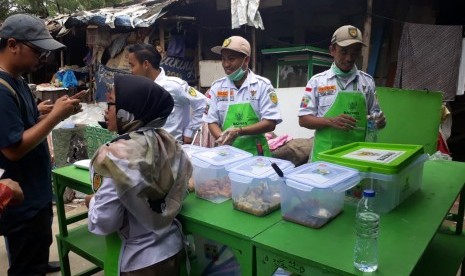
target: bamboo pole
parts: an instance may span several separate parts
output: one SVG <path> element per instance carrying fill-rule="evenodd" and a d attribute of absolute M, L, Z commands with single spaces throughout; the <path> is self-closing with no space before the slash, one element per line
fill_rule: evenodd
<path fill-rule="evenodd" d="M 165 24 L 161 23 L 159 25 L 159 34 L 160 46 L 162 49 L 162 53 L 166 52 L 165 51 L 165 44 L 164 35 L 165 37 L 164 30 L 164 25 Z"/>
<path fill-rule="evenodd" d="M 60 68 L 63 68 L 64 66 L 64 51 L 62 48 L 60 51 Z M 64 42 L 61 40 L 63 40 L 61 36 L 59 39 L 59 40 L 62 44 Z"/>
<path fill-rule="evenodd" d="M 256 29 L 254 28 L 252 28 L 252 54 L 251 52 L 252 58 L 252 71 L 255 72 L 256 72 L 256 59 L 257 61 L 256 54 Z"/>

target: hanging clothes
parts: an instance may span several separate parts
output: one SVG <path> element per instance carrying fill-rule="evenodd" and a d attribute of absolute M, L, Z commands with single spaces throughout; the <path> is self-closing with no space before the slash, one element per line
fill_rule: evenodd
<path fill-rule="evenodd" d="M 166 53 L 167 53 L 167 56 L 172 57 L 184 58 L 185 56 L 185 36 L 180 34 L 171 34 Z"/>
<path fill-rule="evenodd" d="M 396 74 L 394 86 L 403 89 L 426 89 L 432 91 L 442 91 L 444 94 L 443 100 L 450 101 L 454 100 L 457 88 L 462 41 L 462 26 L 447 26 L 405 23 L 398 51 L 398 58 Z"/>
<path fill-rule="evenodd" d="M 242 25 L 246 24 L 255 28 L 264 30 L 264 25 L 260 14 L 258 10 L 260 2 L 259 0 L 231 0 L 231 11 L 232 29 L 238 28 Z"/>

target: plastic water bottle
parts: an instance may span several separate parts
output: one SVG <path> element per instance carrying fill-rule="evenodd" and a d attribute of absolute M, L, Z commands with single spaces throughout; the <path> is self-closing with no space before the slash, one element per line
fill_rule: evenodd
<path fill-rule="evenodd" d="M 377 142 L 377 137 L 378 131 L 376 122 L 377 116 L 380 116 L 376 113 L 369 115 L 367 119 L 367 131 L 365 141 L 368 142 Z"/>
<path fill-rule="evenodd" d="M 378 245 L 379 225 L 380 215 L 373 211 L 373 207 L 375 192 L 371 188 L 363 191 L 363 197 L 359 202 L 357 206 L 356 219 L 355 225 L 356 229 L 356 238 L 354 252 L 354 264 L 357 269 L 363 272 L 372 272 L 377 270 L 378 266 Z"/>

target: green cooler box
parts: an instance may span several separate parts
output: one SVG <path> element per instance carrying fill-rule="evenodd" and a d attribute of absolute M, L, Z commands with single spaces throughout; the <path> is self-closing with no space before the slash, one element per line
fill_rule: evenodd
<path fill-rule="evenodd" d="M 361 197 L 363 189 L 368 188 L 372 188 L 376 191 L 375 202 L 375 210 L 380 213 L 388 213 L 417 190 L 421 189 L 424 162 L 428 159 L 427 154 L 424 154 L 423 146 L 419 145 L 357 142 L 319 153 L 320 160 L 345 166 L 359 170 L 362 180 L 360 184 L 346 193 L 348 202 L 353 203 L 357 202 Z"/>

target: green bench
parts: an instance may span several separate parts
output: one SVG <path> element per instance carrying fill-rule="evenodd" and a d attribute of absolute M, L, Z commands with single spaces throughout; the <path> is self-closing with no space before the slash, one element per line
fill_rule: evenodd
<path fill-rule="evenodd" d="M 100 236 L 89 233 L 86 225 L 82 225 L 72 229 L 68 229 L 68 235 L 64 236 L 57 234 L 56 236 L 62 268 L 62 275 L 71 275 L 68 256 L 69 252 L 71 251 L 82 257 L 92 263 L 97 266 L 81 272 L 76 275 L 92 275 L 99 271 L 101 271 L 104 266 L 104 262 L 106 254 L 107 248 L 105 236 Z"/>

